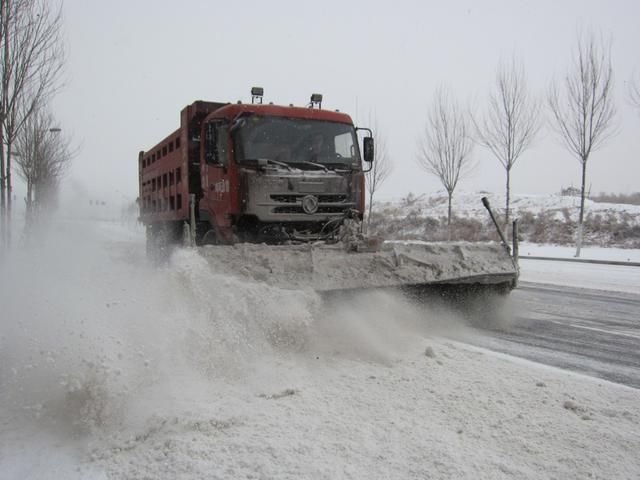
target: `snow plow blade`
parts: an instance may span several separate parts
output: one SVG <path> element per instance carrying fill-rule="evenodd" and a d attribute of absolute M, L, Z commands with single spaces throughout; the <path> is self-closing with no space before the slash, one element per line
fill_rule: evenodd
<path fill-rule="evenodd" d="M 211 265 L 214 271 L 286 289 L 311 289 L 321 293 L 344 292 L 355 290 L 397 288 L 415 295 L 430 290 L 449 292 L 489 289 L 503 293 L 507 293 L 516 286 L 518 275 L 517 263 L 503 245 L 495 243 L 471 243 L 465 242 L 431 243 L 386 242 L 376 251 L 346 251 L 343 245 L 275 245 L 239 244 L 231 246 L 204 246 L 200 251 Z"/>

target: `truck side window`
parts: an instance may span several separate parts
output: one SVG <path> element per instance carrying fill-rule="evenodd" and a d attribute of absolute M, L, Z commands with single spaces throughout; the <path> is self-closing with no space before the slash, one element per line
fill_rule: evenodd
<path fill-rule="evenodd" d="M 228 124 L 219 123 L 214 126 L 216 126 L 216 159 L 217 163 L 223 166 L 228 166 Z"/>
<path fill-rule="evenodd" d="M 216 123 L 212 122 L 207 124 L 205 128 L 205 161 L 209 164 L 228 166 L 228 125 L 221 123 Z"/>
<path fill-rule="evenodd" d="M 204 152 L 205 160 L 207 164 L 212 164 L 216 162 L 215 153 L 215 148 L 216 144 L 215 137 L 215 127 L 213 123 L 208 123 L 205 125 L 204 140 Z"/>

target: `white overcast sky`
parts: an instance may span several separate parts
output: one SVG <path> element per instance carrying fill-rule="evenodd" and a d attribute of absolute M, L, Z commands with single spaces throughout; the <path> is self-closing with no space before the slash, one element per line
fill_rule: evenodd
<path fill-rule="evenodd" d="M 382 199 L 438 191 L 441 185 L 415 164 L 417 145 L 435 88 L 444 84 L 462 101 L 472 101 L 480 110 L 494 79 L 498 60 L 514 55 L 524 63 L 531 91 L 544 95 L 550 81 L 566 73 L 578 29 L 591 28 L 611 38 L 620 134 L 591 156 L 587 178 L 593 192 L 630 192 L 640 190 L 640 115 L 625 102 L 625 89 L 634 72 L 640 77 L 640 1 L 632 0 L 394 1 L 351 2 L 328 0 L 319 2 L 279 1 L 64 0 L 64 15 L 67 50 L 66 85 L 53 104 L 60 126 L 82 146 L 65 185 L 67 189 L 81 189 L 96 197 L 127 199 L 137 195 L 137 156 L 179 126 L 179 110 L 196 99 L 218 101 L 250 100 L 250 86 L 263 86 L 267 102 L 306 104 L 312 91 L 324 94 L 324 107 L 349 112 L 359 126 L 367 126 L 369 114 L 374 114 L 396 169 L 379 192 Z M 512 190 L 516 193 L 550 193 L 580 182 L 579 164 L 566 150 L 548 127 L 541 132 L 534 147 L 521 156 L 513 171 Z M 502 192 L 505 171 L 487 151 L 477 146 L 473 153 L 480 166 L 459 188 L 466 190 Z"/>

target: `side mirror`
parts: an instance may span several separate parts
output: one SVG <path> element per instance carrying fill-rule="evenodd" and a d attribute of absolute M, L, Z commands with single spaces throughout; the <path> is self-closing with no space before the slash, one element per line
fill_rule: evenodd
<path fill-rule="evenodd" d="M 363 137 L 363 145 L 364 149 L 363 153 L 365 161 L 371 163 L 374 159 L 374 141 L 373 137 Z"/>

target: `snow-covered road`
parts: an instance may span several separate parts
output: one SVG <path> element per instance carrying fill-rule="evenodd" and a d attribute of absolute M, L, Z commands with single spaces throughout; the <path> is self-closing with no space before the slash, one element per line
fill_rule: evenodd
<path fill-rule="evenodd" d="M 110 225 L 76 228 L 66 224 L 65 228 L 34 250 L 17 250 L 0 269 L 2 317 L 0 340 L 0 479 L 209 478 L 373 478 L 637 478 L 640 471 L 640 390 L 542 365 L 449 339 L 466 328 L 461 320 L 447 311 L 417 308 L 394 293 L 363 294 L 327 308 L 313 292 L 280 290 L 219 275 L 196 252 L 182 251 L 172 258 L 169 268 L 154 269 L 145 264 L 140 230 Z"/>

